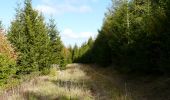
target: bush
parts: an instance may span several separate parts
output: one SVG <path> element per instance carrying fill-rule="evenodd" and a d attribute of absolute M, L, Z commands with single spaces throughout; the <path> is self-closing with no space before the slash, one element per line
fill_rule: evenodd
<path fill-rule="evenodd" d="M 48 68 L 44 68 L 41 70 L 41 74 L 44 75 L 48 75 L 50 73 L 50 69 Z"/>
<path fill-rule="evenodd" d="M 50 70 L 50 74 L 49 72 L 50 76 L 52 76 L 53 77 L 57 75 L 57 71 L 56 73 L 57 69 L 56 67 L 51 67 Z"/>
<path fill-rule="evenodd" d="M 16 63 L 16 52 L 15 54 L 14 50 L 11 45 L 7 40 L 7 39 L 3 33 L 1 31 L 0 34 L 0 85 L 1 85 L 5 83 L 7 83 L 7 79 L 8 79 L 15 73 L 16 69 L 15 65 Z"/>
<path fill-rule="evenodd" d="M 0 84 L 6 83 L 7 79 L 11 77 L 15 72 L 15 61 L 2 54 L 0 54 Z"/>

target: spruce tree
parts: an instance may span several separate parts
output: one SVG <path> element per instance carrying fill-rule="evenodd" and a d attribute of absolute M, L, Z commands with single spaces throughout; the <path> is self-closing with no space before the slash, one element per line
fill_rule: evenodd
<path fill-rule="evenodd" d="M 62 53 L 63 45 L 61 39 L 59 35 L 59 32 L 56 26 L 55 21 L 54 19 L 50 19 L 49 21 L 48 28 L 48 33 L 50 40 L 50 51 L 51 55 L 50 53 L 51 58 L 50 56 L 51 60 L 51 64 L 60 64 L 61 65 L 63 61 L 61 60 L 63 60 L 62 57 Z"/>
<path fill-rule="evenodd" d="M 72 51 L 72 56 L 73 54 L 72 58 L 73 62 L 76 62 L 77 58 L 78 60 L 79 54 L 78 46 L 75 44 Z"/>
<path fill-rule="evenodd" d="M 17 63 L 20 67 L 19 68 L 18 73 L 29 73 L 35 71 L 42 70 L 48 67 L 49 67 L 50 63 L 49 62 L 49 40 L 45 23 L 44 24 L 44 19 L 42 15 L 37 12 L 39 11 L 34 10 L 32 6 L 31 0 L 25 0 L 24 4 L 24 8 L 22 9 L 18 7 L 15 18 L 11 24 L 8 34 L 8 37 L 12 44 L 16 47 L 16 51 L 19 52 L 19 58 L 17 62 Z"/>

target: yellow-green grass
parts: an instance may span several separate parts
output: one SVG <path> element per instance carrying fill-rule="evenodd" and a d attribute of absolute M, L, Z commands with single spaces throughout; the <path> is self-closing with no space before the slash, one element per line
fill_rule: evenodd
<path fill-rule="evenodd" d="M 48 76 L 44 76 L 38 77 L 38 79 L 32 81 L 32 83 L 31 83 L 26 86 L 25 85 L 25 90 L 22 91 L 22 93 L 18 92 L 19 93 L 15 93 L 9 97 L 8 98 L 8 99 L 15 100 L 71 100 L 93 100 L 94 98 L 88 86 L 88 78 L 85 72 L 83 72 L 80 68 L 76 67 L 68 67 L 68 69 L 64 70 L 57 70 L 54 68 L 52 69 L 56 72 L 52 71 L 52 76 L 51 74 Z"/>
<path fill-rule="evenodd" d="M 5 95 L 3 96 L 8 96 L 4 99 L 0 99 L 1 100 L 169 100 L 170 96 L 169 94 L 170 92 L 170 88 L 169 84 L 170 82 L 170 78 L 168 78 L 168 76 L 133 76 L 124 75 L 117 72 L 111 67 L 105 68 L 98 67 L 95 65 L 72 64 L 71 64 L 66 66 L 66 70 L 58 70 L 55 68 L 51 69 L 50 74 L 51 75 L 44 76 L 40 76 L 32 79 L 31 81 L 21 84 L 21 86 L 15 89 L 15 91 L 11 93 L 8 92 L 6 93 L 10 95 Z"/>

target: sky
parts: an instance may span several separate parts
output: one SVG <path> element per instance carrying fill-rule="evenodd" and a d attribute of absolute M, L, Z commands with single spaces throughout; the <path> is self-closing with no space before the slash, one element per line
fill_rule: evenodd
<path fill-rule="evenodd" d="M 89 37 L 93 37 L 94 38 L 97 36 L 98 32 L 97 32 L 101 27 L 103 22 L 104 14 L 111 3 L 111 0 L 32 0 L 33 8 L 43 13 L 44 16 L 46 21 L 48 22 L 48 19 L 52 17 L 55 19 L 59 32 L 60 30 L 60 35 L 63 42 L 66 46 L 71 45 L 73 46 L 75 43 L 80 46 L 83 42 L 87 41 Z M 0 19 L 4 25 L 6 29 L 10 26 L 10 22 L 15 18 L 15 8 L 17 7 L 17 3 L 19 2 L 23 4 L 24 0 L 2 0 L 0 4 Z"/>

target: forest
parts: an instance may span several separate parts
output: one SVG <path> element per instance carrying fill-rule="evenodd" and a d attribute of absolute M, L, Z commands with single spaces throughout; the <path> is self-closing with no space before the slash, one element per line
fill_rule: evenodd
<path fill-rule="evenodd" d="M 59 66 L 60 70 L 66 70 L 68 64 L 75 63 L 91 65 L 95 65 L 96 70 L 102 69 L 106 69 L 111 68 L 113 73 L 115 71 L 119 73 L 127 76 L 140 74 L 140 76 L 154 75 L 155 76 L 160 75 L 158 76 L 164 75 L 169 76 L 170 68 L 170 0 L 112 0 L 112 4 L 108 8 L 104 18 L 102 27 L 98 30 L 98 34 L 96 38 L 91 37 L 79 47 L 76 43 L 75 46 L 65 46 L 61 39 L 60 33 L 57 26 L 54 18 L 50 18 L 48 22 L 45 21 L 44 15 L 33 8 L 31 0 L 24 0 L 24 7 L 17 6 L 14 19 L 12 20 L 9 28 L 5 32 L 2 20 L 0 23 L 0 86 L 2 90 L 7 89 L 11 87 L 16 86 L 26 80 L 22 77 L 27 77 L 35 74 L 39 76 L 52 74 L 56 69 L 51 66 L 55 65 Z M 122 99 L 114 99 L 117 100 L 136 100 L 137 99 Z M 59 100 L 73 100 L 71 99 L 56 99 Z M 142 100 L 148 100 L 150 99 L 144 99 Z M 163 100 L 162 98 L 157 100 Z M 36 100 L 34 99 L 28 99 L 31 100 Z M 84 99 L 87 100 L 92 100 L 90 99 Z"/>
<path fill-rule="evenodd" d="M 76 45 L 72 48 L 73 60 L 74 62 L 95 63 L 106 67 L 113 64 L 116 70 L 118 70 L 122 72 L 129 73 L 133 72 L 149 74 L 149 73 L 162 74 L 168 74 L 170 69 L 169 65 L 170 57 L 169 53 L 170 47 L 169 48 L 170 38 L 170 2 L 167 0 L 133 0 L 129 2 L 125 0 L 116 1 L 112 0 L 112 5 L 105 14 L 105 16 L 102 28 L 98 31 L 98 35 L 95 40 L 89 39 L 87 43 L 85 43 L 78 49 Z"/>

